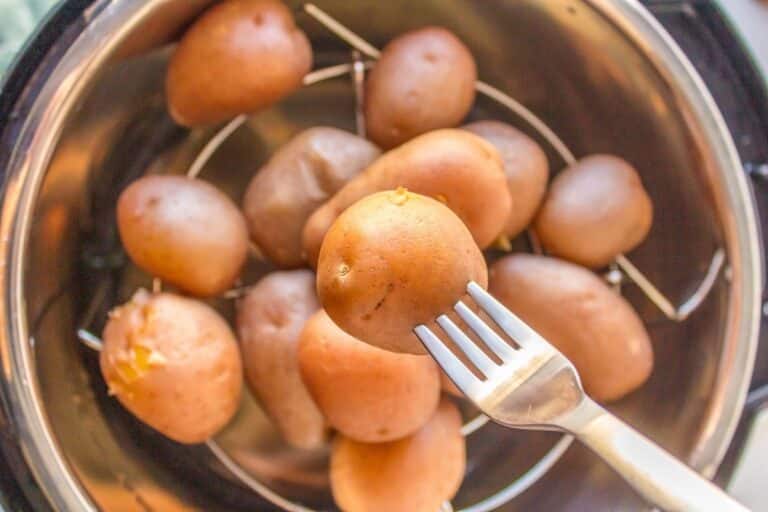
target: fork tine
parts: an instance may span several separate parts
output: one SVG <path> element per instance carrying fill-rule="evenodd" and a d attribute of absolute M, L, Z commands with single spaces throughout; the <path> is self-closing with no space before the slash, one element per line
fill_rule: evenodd
<path fill-rule="evenodd" d="M 486 377 L 490 377 L 498 365 L 489 357 L 449 318 L 445 315 L 441 315 L 436 321 L 437 323 L 446 333 L 456 345 L 469 359 L 476 368 Z"/>
<path fill-rule="evenodd" d="M 458 388 L 465 394 L 471 397 L 476 394 L 477 388 L 482 383 L 451 351 L 429 328 L 424 325 L 419 325 L 414 330 L 415 334 L 422 342 L 432 356 Z"/>
<path fill-rule="evenodd" d="M 541 346 L 542 343 L 549 347 L 550 344 L 526 324 L 475 282 L 470 282 L 467 286 L 467 291 L 472 298 L 499 326 L 508 335 L 519 345 L 523 348 L 532 348 L 536 346 Z"/>
<path fill-rule="evenodd" d="M 513 359 L 515 355 L 515 349 L 504 340 L 463 302 L 459 301 L 453 308 L 471 330 L 475 332 L 488 348 L 503 361 L 507 361 Z"/>

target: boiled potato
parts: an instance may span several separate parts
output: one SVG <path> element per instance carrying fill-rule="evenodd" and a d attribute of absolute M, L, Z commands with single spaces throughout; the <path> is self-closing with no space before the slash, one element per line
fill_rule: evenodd
<path fill-rule="evenodd" d="M 648 334 L 641 320 L 628 302 L 610 288 L 597 275 L 582 267 L 549 257 L 521 254 L 506 256 L 491 266 L 489 291 L 507 307 L 554 345 L 576 366 L 587 393 L 597 400 L 605 402 L 618 399 L 641 386 L 650 375 L 653 364 L 653 352 Z"/>
<path fill-rule="evenodd" d="M 449 129 L 435 131 L 421 136 L 396 149 L 386 153 L 342 188 L 327 202 L 313 213 L 304 229 L 304 247 L 310 264 L 316 263 L 324 235 L 337 216 L 353 203 L 374 192 L 404 187 L 414 192 L 435 198 L 443 202 L 456 213 L 467 226 L 481 248 L 487 247 L 501 234 L 512 207 L 500 156 L 492 145 L 475 135 L 462 130 Z"/>
<path fill-rule="evenodd" d="M 339 216 L 329 230 L 321 249 L 318 266 L 317 287 L 321 303 L 335 323 L 355 337 L 387 350 L 417 354 L 426 352 L 412 330 L 418 325 L 427 323 L 451 309 L 455 302 L 464 296 L 468 282 L 473 280 L 485 288 L 487 281 L 487 269 L 482 255 L 468 230 L 457 216 L 441 202 L 400 188 L 371 195 L 352 205 Z"/>
<path fill-rule="evenodd" d="M 330 425 L 347 437 L 362 442 L 382 442 L 396 440 L 411 434 L 423 426 L 437 409 L 440 393 L 439 373 L 435 362 L 427 355 L 400 354 L 376 348 L 353 337 L 343 331 L 321 310 L 311 317 L 301 334 L 299 345 L 299 364 L 305 382 Z"/>
<path fill-rule="evenodd" d="M 483 138 L 495 146 L 501 156 L 513 205 L 503 233 L 510 238 L 515 237 L 529 225 L 539 207 L 546 192 L 549 173 L 549 164 L 545 153 L 535 141 L 519 130 L 508 124 L 496 121 L 479 121 L 464 126 L 463 128 Z"/>
<path fill-rule="evenodd" d="M 381 153 L 375 146 L 366 140 L 344 131 L 329 127 L 314 127 L 302 132 L 280 148 L 254 177 L 248 187 L 243 202 L 243 207 L 252 239 L 271 261 L 282 267 L 295 267 L 303 264 L 302 249 L 302 231 L 309 215 L 348 181 L 371 163 Z"/>
<path fill-rule="evenodd" d="M 113 310 L 103 332 L 103 348 L 100 355 L 101 371 L 110 391 L 126 408 L 138 418 L 174 441 L 191 444 L 205 441 L 226 425 L 238 408 L 242 384 L 242 369 L 240 355 L 234 335 L 226 322 L 217 312 L 201 302 L 169 293 L 152 294 L 140 289 L 129 302 Z"/>
<path fill-rule="evenodd" d="M 237 306 L 237 325 L 247 383 L 276 425 L 286 441 L 293 446 L 306 449 L 318 447 L 324 443 L 326 432 L 325 422 L 301 378 L 298 361 L 298 348 L 299 336 L 307 319 L 320 308 L 316 295 L 314 273 L 307 270 L 273 272 L 264 277 L 250 289 Z"/>
<path fill-rule="evenodd" d="M 364 106 L 367 135 L 383 148 L 392 148 L 416 136 L 436 129 L 457 126 L 469 111 L 475 99 L 476 64 L 468 48 L 451 32 L 441 27 L 428 27 L 403 34 L 386 45 L 366 82 Z"/>
<path fill-rule="evenodd" d="M 582 159 L 562 172 L 554 179 L 534 224 L 535 230 L 544 248 L 553 255 L 593 268 L 605 266 L 618 255 L 630 251 L 645 239 L 651 227 L 653 212 L 652 203 L 635 169 L 627 162 L 617 157 L 608 155 L 594 155 Z"/>
<path fill-rule="evenodd" d="M 189 126 L 212 124 L 230 119 L 240 114 L 251 113 L 271 105 L 301 86 L 304 75 L 312 68 L 312 53 L 308 39 L 296 25 L 289 9 L 279 0 L 225 0 L 214 5 L 192 24 L 182 38 L 170 59 L 166 79 L 166 93 L 170 114 L 180 125 Z"/>
<path fill-rule="evenodd" d="M 458 490 L 464 475 L 466 454 L 465 441 L 461 433 L 461 417 L 455 405 L 444 399 L 440 403 L 437 411 L 427 424 L 413 435 L 397 441 L 376 444 L 362 443 L 340 435 L 333 445 L 330 464 L 331 487 L 335 502 L 343 512 L 434 512 L 439 510 L 443 502 L 451 499 Z"/>
<path fill-rule="evenodd" d="M 248 238 L 245 220 L 235 204 L 217 188 L 203 181 L 173 175 L 151 175 L 140 178 L 127 187 L 120 195 L 117 206 L 117 219 L 120 236 L 126 251 L 134 263 L 149 273 L 197 296 L 212 296 L 227 290 L 238 276 L 247 256 Z"/>

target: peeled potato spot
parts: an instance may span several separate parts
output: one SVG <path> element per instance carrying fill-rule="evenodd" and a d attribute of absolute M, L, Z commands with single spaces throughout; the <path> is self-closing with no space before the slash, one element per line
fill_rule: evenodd
<path fill-rule="evenodd" d="M 121 306 L 110 316 L 103 333 L 104 346 L 100 355 L 100 367 L 110 392 L 137 418 L 178 443 L 202 443 L 224 426 L 234 414 L 239 404 L 242 382 L 242 369 L 240 356 L 234 336 L 226 322 L 211 308 L 200 302 L 168 293 L 152 294 L 140 289 L 129 302 Z"/>

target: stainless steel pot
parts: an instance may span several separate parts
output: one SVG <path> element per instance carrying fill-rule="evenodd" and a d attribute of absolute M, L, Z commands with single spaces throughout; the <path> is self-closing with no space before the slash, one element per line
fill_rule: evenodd
<path fill-rule="evenodd" d="M 185 132 L 172 124 L 164 110 L 162 84 L 168 44 L 208 2 L 204 0 L 95 0 L 66 15 L 65 29 L 33 70 L 16 69 L 11 78 L 26 76 L 22 93 L 12 81 L 5 85 L 14 92 L 0 139 L 5 182 L 0 219 L 0 289 L 2 392 L 5 421 L 47 503 L 59 510 L 268 510 L 271 506 L 244 488 L 206 449 L 175 446 L 136 422 L 106 396 L 93 353 L 79 344 L 74 334 L 84 321 L 97 329 L 106 308 L 148 278 L 126 264 L 116 241 L 112 216 L 115 196 L 127 180 L 146 172 L 183 172 L 212 131 Z M 601 151 L 621 154 L 638 167 L 655 203 L 657 215 L 649 240 L 629 256 L 672 299 L 683 299 L 704 273 L 716 247 L 725 247 L 729 266 L 704 305 L 684 323 L 667 322 L 632 286 L 624 289 L 650 327 L 656 350 L 656 369 L 649 384 L 614 407 L 614 411 L 707 476 L 714 472 L 731 438 L 749 381 L 756 344 L 762 283 L 761 248 L 750 192 L 730 137 L 707 91 L 675 44 L 634 0 L 542 0 L 346 2 L 331 0 L 317 3 L 377 46 L 406 29 L 431 24 L 448 26 L 467 42 L 478 59 L 481 77 L 523 103 L 547 122 L 577 155 Z M 340 78 L 307 88 L 280 105 L 254 117 L 222 146 L 202 174 L 238 198 L 251 174 L 275 146 L 303 127 L 320 123 L 353 128 L 353 105 L 349 81 Z M 249 401 L 219 443 L 255 476 L 288 499 L 320 508 L 330 506 L 321 453 L 294 453 L 279 444 L 257 407 Z M 574 446 L 552 470 L 503 510 L 634 510 L 643 505 L 607 467 Z M 558 440 L 546 433 L 514 432 L 488 427 L 469 438 L 468 476 L 454 506 L 472 507 L 509 485 Z M 312 39 L 318 66 L 348 61 L 349 48 L 301 13 L 297 19 Z M 480 100 L 471 116 L 521 121 L 491 102 Z M 252 280 L 267 267 L 254 265 L 245 281 Z M 550 155 L 555 169 L 562 164 L 554 152 Z"/>

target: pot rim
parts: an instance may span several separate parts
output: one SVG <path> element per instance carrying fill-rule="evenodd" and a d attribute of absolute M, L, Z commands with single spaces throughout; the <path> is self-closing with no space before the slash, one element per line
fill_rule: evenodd
<path fill-rule="evenodd" d="M 74 40 L 53 57 L 59 62 L 47 63 L 46 75 L 38 77 L 29 72 L 21 78 L 45 80 L 30 96 L 16 95 L 26 103 L 20 110 L 24 116 L 18 131 L 5 128 L 1 138 L 9 150 L 0 215 L 0 356 L 5 407 L 26 462 L 53 507 L 59 510 L 97 510 L 94 504 L 63 457 L 43 408 L 34 363 L 34 340 L 30 340 L 26 316 L 24 280 L 29 229 L 39 188 L 69 112 L 73 109 L 85 85 L 138 22 L 165 0 L 134 2 L 123 0 L 97 0 L 81 8 L 82 29 L 71 35 Z M 733 277 L 730 286 L 731 302 L 724 334 L 726 338 L 705 423 L 688 463 L 707 476 L 712 476 L 723 457 L 736 428 L 749 385 L 758 341 L 763 276 L 762 247 L 752 193 L 731 136 L 714 100 L 686 56 L 651 14 L 636 0 L 582 0 L 621 31 L 637 47 L 676 94 L 692 127 L 698 127 L 694 136 L 707 144 L 713 164 L 706 170 L 716 191 Z M 31 44 L 54 45 L 56 40 L 49 30 L 39 32 Z M 20 57 L 9 72 L 9 80 L 17 79 L 25 59 Z M 20 84 L 5 82 L 3 88 L 16 87 Z"/>

